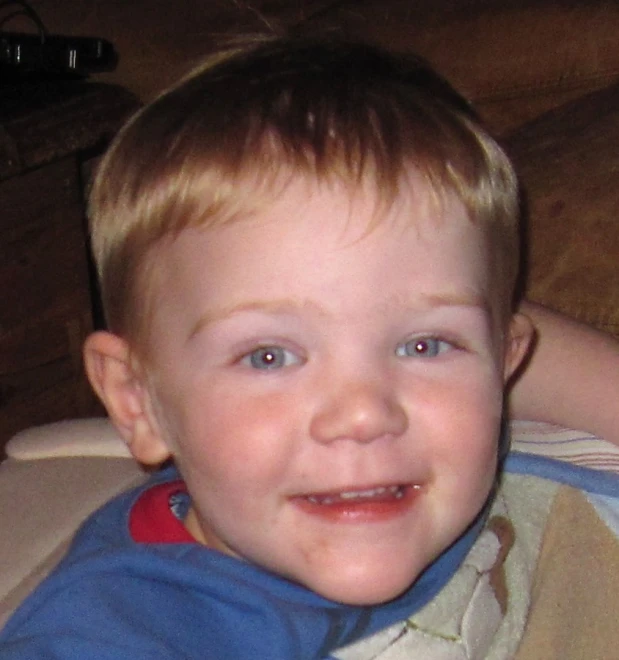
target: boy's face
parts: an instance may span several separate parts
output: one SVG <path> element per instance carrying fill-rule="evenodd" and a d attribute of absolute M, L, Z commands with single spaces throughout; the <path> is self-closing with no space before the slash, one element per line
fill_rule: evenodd
<path fill-rule="evenodd" d="M 481 231 L 470 223 L 462 205 L 453 199 L 441 212 L 431 205 L 423 183 L 415 178 L 416 196 L 402 196 L 371 231 L 375 198 L 298 180 L 267 211 L 221 228 L 185 230 L 176 240 L 157 251 L 156 307 L 150 343 L 154 442 L 164 443 L 176 460 L 194 501 L 187 527 L 206 545 L 270 569 L 331 599 L 354 604 L 377 603 L 397 596 L 466 529 L 485 503 L 495 479 L 503 382 L 514 361 L 495 332 L 488 304 L 491 287 Z"/>

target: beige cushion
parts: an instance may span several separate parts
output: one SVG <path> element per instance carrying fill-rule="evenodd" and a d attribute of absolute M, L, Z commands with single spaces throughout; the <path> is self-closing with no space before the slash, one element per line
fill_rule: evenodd
<path fill-rule="evenodd" d="M 9 449 L 10 457 L 0 465 L 0 598 L 0 626 L 17 605 L 55 565 L 66 549 L 75 531 L 88 515 L 116 494 L 143 481 L 146 475 L 133 459 L 129 458 L 123 443 L 106 420 L 95 419 L 48 425 L 23 432 L 11 441 Z"/>
<path fill-rule="evenodd" d="M 30 428 L 15 435 L 7 444 L 6 451 L 8 457 L 22 461 L 46 458 L 87 457 L 130 458 L 131 455 L 127 447 L 106 418 L 93 418 L 88 420 L 80 419 L 63 421 Z"/>

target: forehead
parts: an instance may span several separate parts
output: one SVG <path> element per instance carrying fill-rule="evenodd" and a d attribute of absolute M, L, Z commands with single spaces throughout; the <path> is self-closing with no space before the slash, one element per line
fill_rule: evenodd
<path fill-rule="evenodd" d="M 370 188 L 350 190 L 345 185 L 330 185 L 300 180 L 291 182 L 274 202 L 247 216 L 221 226 L 183 230 L 174 240 L 166 241 L 154 256 L 160 281 L 166 291 L 159 290 L 168 300 L 187 298 L 186 288 L 195 289 L 196 304 L 205 300 L 240 302 L 243 297 L 275 296 L 286 297 L 289 292 L 297 296 L 337 298 L 336 292 L 351 289 L 361 299 L 362 288 L 377 296 L 416 290 L 421 283 L 428 289 L 444 288 L 447 296 L 452 288 L 470 286 L 485 288 L 485 242 L 481 232 L 469 219 L 463 204 L 453 195 L 439 199 L 420 178 L 386 203 Z"/>

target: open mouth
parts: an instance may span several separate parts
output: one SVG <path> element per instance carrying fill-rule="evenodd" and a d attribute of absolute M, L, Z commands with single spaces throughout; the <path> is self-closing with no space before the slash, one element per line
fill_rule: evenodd
<path fill-rule="evenodd" d="M 406 486 L 402 485 L 394 485 L 392 486 L 382 486 L 368 489 L 344 491 L 339 493 L 307 495 L 307 500 L 313 504 L 321 505 L 325 506 L 344 503 L 367 502 L 382 502 L 402 499 L 405 494 Z"/>
<path fill-rule="evenodd" d="M 305 513 L 333 522 L 363 523 L 384 521 L 404 514 L 414 505 L 422 488 L 415 484 L 396 484 L 339 491 L 307 494 L 292 498 Z"/>

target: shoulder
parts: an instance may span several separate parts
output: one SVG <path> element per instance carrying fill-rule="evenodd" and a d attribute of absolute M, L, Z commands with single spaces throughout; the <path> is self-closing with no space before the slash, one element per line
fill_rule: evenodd
<path fill-rule="evenodd" d="M 616 624 L 616 595 L 619 591 L 619 477 L 615 474 L 579 467 L 537 457 L 517 456 L 508 461 L 509 471 L 505 476 L 501 490 L 501 496 L 519 533 L 520 540 L 525 539 L 525 557 L 530 566 L 529 603 L 521 644 L 515 657 L 519 660 L 544 660 L 550 657 L 560 657 L 565 660 L 587 657 L 610 657 L 619 645 L 619 630 Z"/>
<path fill-rule="evenodd" d="M 572 487 L 563 486 L 558 490 L 549 514 L 532 583 L 530 612 L 518 659 L 541 660 L 550 657 L 560 657 L 566 660 L 587 657 L 612 657 L 619 646 L 619 631 L 616 620 L 616 596 L 619 591 L 619 542 L 611 517 L 607 516 L 602 507 L 606 506 L 607 498 L 588 494 Z M 615 501 L 610 510 L 617 510 Z"/>
<path fill-rule="evenodd" d="M 148 545 L 135 542 L 130 534 L 129 521 L 134 504 L 145 493 L 156 487 L 179 478 L 175 470 L 164 470 L 143 485 L 116 497 L 90 516 L 78 531 L 67 554 L 57 567 L 22 604 L 9 620 L 0 635 L 0 655 L 8 657 L 22 658 L 16 650 L 24 642 L 28 657 L 47 657 L 55 648 L 53 657 L 72 658 L 87 657 L 87 640 L 93 640 L 96 658 L 125 658 L 130 648 L 132 657 L 163 657 L 151 649 L 146 656 L 138 654 L 152 643 L 144 632 L 149 629 L 154 636 L 163 612 L 162 603 L 169 598 L 179 580 L 189 580 L 183 573 L 184 562 L 178 560 L 182 554 L 178 545 Z M 119 639 L 123 639 L 124 653 L 114 654 Z M 109 649 L 103 657 L 101 648 Z"/>

